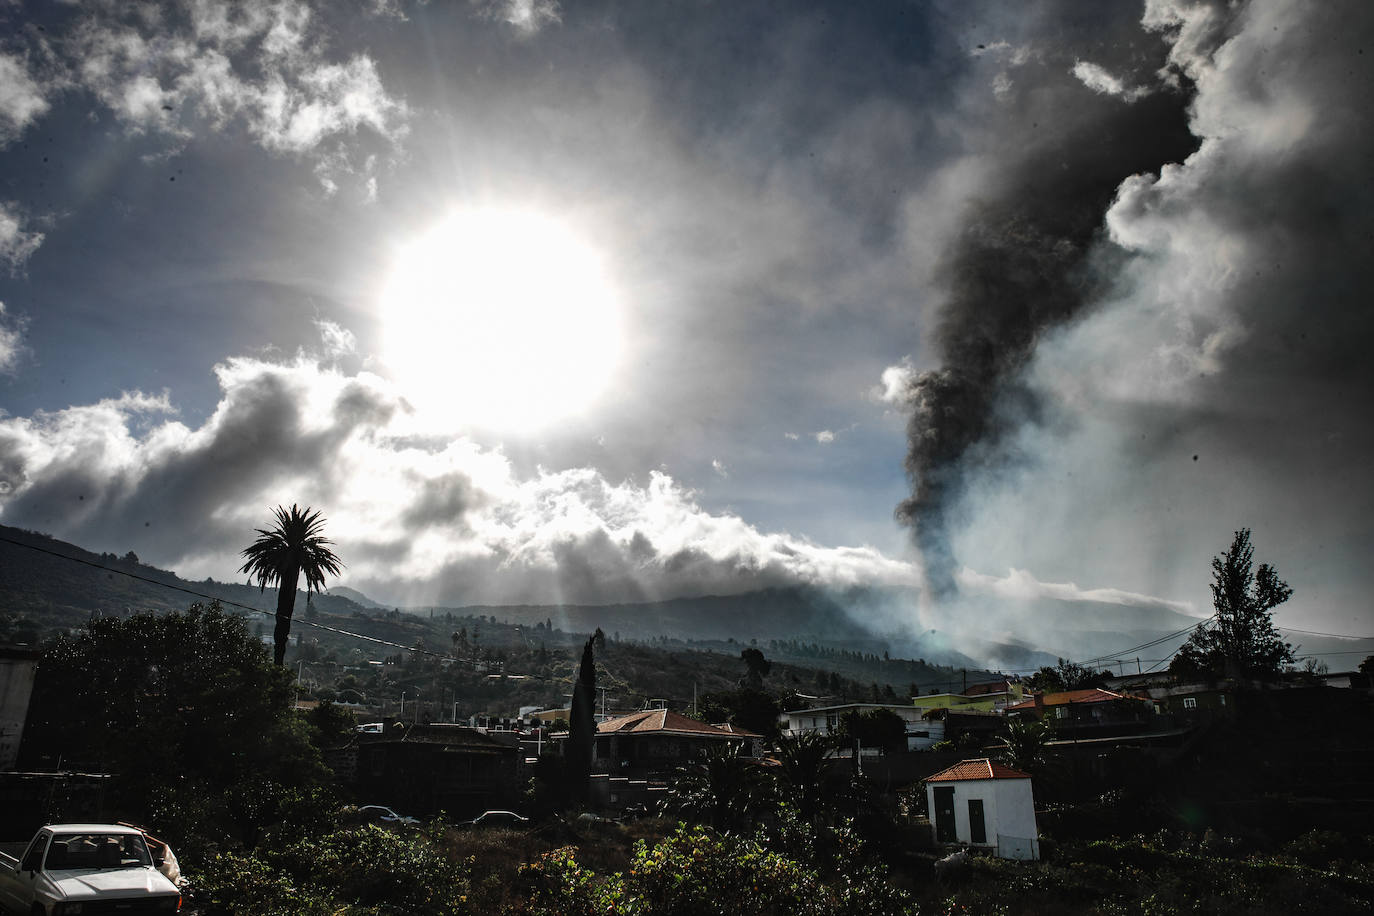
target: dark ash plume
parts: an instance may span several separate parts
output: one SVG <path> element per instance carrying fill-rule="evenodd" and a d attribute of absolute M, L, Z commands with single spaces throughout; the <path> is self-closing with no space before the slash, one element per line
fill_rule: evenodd
<path fill-rule="evenodd" d="M 972 206 L 965 227 L 945 254 L 939 277 L 949 289 L 936 323 L 935 340 L 942 367 L 917 375 L 907 392 L 909 449 L 905 464 L 914 492 L 897 509 L 897 518 L 912 527 L 917 546 L 924 558 L 928 590 L 937 598 L 953 593 L 956 564 L 948 540 L 948 511 L 963 489 L 971 464 L 996 461 L 995 446 L 1018 424 L 1034 420 L 1038 406 L 1034 395 L 1017 381 L 1043 332 L 1073 320 L 1105 285 L 1099 271 L 1090 270 L 1089 258 L 1102 234 L 1103 218 L 1122 180 L 1184 158 L 1197 147 L 1187 128 L 1184 92 L 1160 93 L 1132 103 L 1095 94 L 1082 85 L 1064 84 L 1048 94 L 1050 109 L 1021 115 L 1010 131 L 1030 137 L 1052 135 L 1017 160 L 993 196 Z"/>

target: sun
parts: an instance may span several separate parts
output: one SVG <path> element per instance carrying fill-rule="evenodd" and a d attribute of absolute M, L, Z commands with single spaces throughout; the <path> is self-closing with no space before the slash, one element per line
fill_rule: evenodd
<path fill-rule="evenodd" d="M 383 360 L 409 400 L 423 413 L 449 424 L 531 432 L 589 409 L 603 394 L 620 360 L 622 341 L 620 301 L 598 252 L 561 222 L 538 213 L 518 210 L 470 209 L 453 212 L 398 251 L 380 298 Z"/>

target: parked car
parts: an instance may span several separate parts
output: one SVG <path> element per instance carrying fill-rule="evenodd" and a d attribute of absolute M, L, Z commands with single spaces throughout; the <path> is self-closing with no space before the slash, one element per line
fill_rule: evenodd
<path fill-rule="evenodd" d="M 358 814 L 362 822 L 383 825 L 393 825 L 405 827 L 412 827 L 419 826 L 422 821 L 413 817 L 400 815 L 388 807 L 373 805 L 369 805 L 358 808 Z"/>
<path fill-rule="evenodd" d="M 471 820 L 458 823 L 457 827 L 480 827 L 517 826 L 527 823 L 529 819 L 514 812 L 501 810 L 489 810 Z"/>
<path fill-rule="evenodd" d="M 45 916 L 60 914 L 134 912 L 174 914 L 181 908 L 181 895 L 176 885 L 161 873 L 140 829 L 112 824 L 58 824 L 42 827 L 17 857 L 0 851 L 0 907 L 9 912 Z"/>

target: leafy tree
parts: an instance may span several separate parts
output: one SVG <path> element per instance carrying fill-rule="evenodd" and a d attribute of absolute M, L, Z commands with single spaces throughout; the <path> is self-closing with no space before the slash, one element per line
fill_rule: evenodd
<path fill-rule="evenodd" d="M 1272 622 L 1272 609 L 1290 598 L 1293 590 L 1279 578 L 1274 568 L 1265 563 L 1254 569 L 1250 529 L 1236 531 L 1231 547 L 1212 561 L 1213 581 L 1211 588 L 1216 615 L 1214 620 L 1198 625 L 1170 664 L 1170 671 L 1179 677 L 1218 676 L 1266 679 L 1277 676 L 1285 665 L 1293 662 L 1292 646 L 1280 637 Z"/>
<path fill-rule="evenodd" d="M 763 691 L 746 688 L 737 690 L 712 693 L 702 696 L 698 703 L 698 717 L 709 723 L 727 722 L 766 737 L 776 736 L 779 728 L 778 719 L 781 709 L 779 701 Z"/>
<path fill-rule="evenodd" d="M 753 647 L 743 649 L 739 658 L 745 663 L 747 670 L 745 675 L 741 682 L 741 686 L 754 690 L 762 690 L 763 680 L 771 670 L 771 664 L 765 657 L 761 650 Z"/>
<path fill-rule="evenodd" d="M 308 600 L 310 594 L 323 588 L 325 574 L 338 576 L 342 563 L 329 547 L 332 541 L 322 535 L 324 520 L 319 512 L 300 508 L 293 504 L 289 511 L 279 505 L 274 511 L 275 525 L 269 529 L 257 529 L 259 537 L 242 552 L 245 562 L 240 571 L 256 579 L 263 592 L 269 584 L 278 586 L 279 590 L 274 633 L 274 662 L 282 666 L 289 637 L 297 587 L 301 574 L 305 576 Z"/>
<path fill-rule="evenodd" d="M 1035 691 L 1049 693 L 1100 687 L 1104 684 L 1103 673 L 1059 657 L 1056 666 L 1043 666 L 1027 679 L 1027 684 Z"/>
<path fill-rule="evenodd" d="M 224 614 L 218 604 L 194 605 L 185 613 L 96 618 L 74 635 L 61 637 L 40 658 L 23 750 L 29 765 L 62 759 L 63 765 L 117 773 L 113 800 L 124 817 L 156 818 L 174 841 L 183 830 L 249 837 L 255 830 L 254 813 L 233 800 L 262 795 L 270 785 L 304 787 L 318 784 L 327 774 L 309 740 L 307 726 L 290 711 L 294 687 L 289 672 L 271 663 L 260 641 L 249 634 L 242 618 Z"/>
<path fill-rule="evenodd" d="M 904 720 L 890 709 L 876 709 L 860 713 L 852 710 L 843 714 L 837 724 L 837 735 L 842 740 L 858 740 L 864 747 L 880 747 L 889 753 L 906 750 L 906 728 Z"/>

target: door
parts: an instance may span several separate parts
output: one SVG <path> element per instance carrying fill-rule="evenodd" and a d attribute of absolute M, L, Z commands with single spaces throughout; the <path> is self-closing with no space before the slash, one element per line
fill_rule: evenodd
<path fill-rule="evenodd" d="M 987 844 L 987 839 L 984 815 L 984 804 L 982 799 L 972 799 L 968 801 L 971 844 Z"/>
<path fill-rule="evenodd" d="M 957 841 L 955 821 L 954 787 L 935 787 L 934 792 L 934 798 L 936 837 L 937 842 L 943 843 L 947 842 L 952 843 Z"/>

